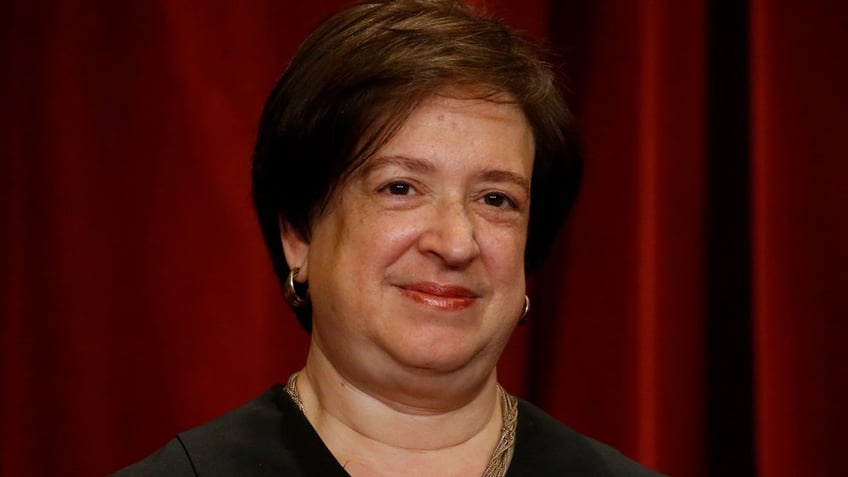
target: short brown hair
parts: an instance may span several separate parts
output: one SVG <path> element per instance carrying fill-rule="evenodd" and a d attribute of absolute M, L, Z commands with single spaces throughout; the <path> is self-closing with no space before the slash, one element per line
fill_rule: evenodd
<path fill-rule="evenodd" d="M 358 3 L 332 16 L 307 38 L 272 91 L 262 114 L 253 162 L 253 198 L 267 248 L 281 285 L 289 273 L 280 238 L 280 219 L 306 240 L 310 238 L 312 220 L 321 213 L 334 188 L 389 140 L 421 102 L 432 95 L 452 91 L 498 101 L 506 98 L 521 107 L 532 129 L 535 142 L 529 229 L 525 259 L 527 271 L 533 271 L 544 259 L 576 195 L 580 177 L 580 163 L 572 137 L 570 115 L 557 88 L 554 74 L 536 47 L 499 21 L 484 16 L 459 0 L 380 0 Z M 294 310 L 305 329 L 311 330 L 311 310 L 307 307 Z"/>

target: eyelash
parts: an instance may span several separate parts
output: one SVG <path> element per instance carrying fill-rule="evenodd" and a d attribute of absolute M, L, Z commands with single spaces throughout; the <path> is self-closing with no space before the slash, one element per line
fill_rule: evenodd
<path fill-rule="evenodd" d="M 498 192 L 488 192 L 482 195 L 481 200 L 486 204 L 500 209 L 505 208 L 513 209 L 517 209 L 517 205 L 515 201 L 508 195 L 504 193 Z M 499 201 L 503 202 L 499 205 L 490 204 L 490 200 Z"/>
<path fill-rule="evenodd" d="M 402 196 L 409 195 L 415 191 L 415 189 L 412 185 L 407 182 L 401 181 L 394 181 L 382 186 L 379 190 L 380 192 L 384 192 L 390 195 Z M 403 192 L 401 193 L 395 193 L 397 192 Z"/>
<path fill-rule="evenodd" d="M 510 209 L 514 210 L 519 208 L 517 202 L 508 194 L 501 192 L 486 192 L 480 196 L 478 200 L 484 204 L 499 209 Z M 413 185 L 406 181 L 392 181 L 380 187 L 378 192 L 394 196 L 407 196 L 417 194 L 417 190 Z"/>

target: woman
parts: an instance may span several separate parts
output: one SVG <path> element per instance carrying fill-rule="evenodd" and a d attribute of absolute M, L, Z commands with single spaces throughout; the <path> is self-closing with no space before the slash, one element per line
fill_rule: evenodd
<path fill-rule="evenodd" d="M 353 6 L 331 18 L 307 39 L 274 89 L 263 113 L 254 160 L 254 198 L 264 237 L 285 296 L 303 326 L 313 335 L 304 369 L 248 405 L 202 427 L 183 433 L 162 450 L 118 475 L 351 475 L 355 476 L 654 475 L 608 447 L 573 432 L 529 404 L 510 396 L 497 383 L 495 365 L 514 327 L 528 310 L 524 273 L 541 262 L 574 197 L 580 169 L 568 136 L 569 117 L 549 70 L 532 45 L 457 1 L 373 1 Z"/>

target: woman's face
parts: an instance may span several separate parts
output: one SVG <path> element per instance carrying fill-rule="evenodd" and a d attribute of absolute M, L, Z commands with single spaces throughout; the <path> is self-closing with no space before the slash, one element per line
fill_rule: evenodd
<path fill-rule="evenodd" d="M 372 380 L 412 373 L 449 373 L 463 369 L 476 369 L 482 375 L 491 372 L 523 309 L 525 289 L 523 260 L 530 206 L 530 184 L 535 146 L 526 118 L 517 106 L 489 101 L 435 97 L 422 103 L 396 135 L 337 190 L 325 212 L 314 224 L 310 243 L 285 250 L 295 265 L 303 265 L 299 279 L 307 278 L 313 307 L 313 341 L 341 373 L 352 380 Z"/>

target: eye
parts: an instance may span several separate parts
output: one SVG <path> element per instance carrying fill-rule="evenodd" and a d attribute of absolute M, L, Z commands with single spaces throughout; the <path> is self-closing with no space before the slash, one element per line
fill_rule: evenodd
<path fill-rule="evenodd" d="M 495 192 L 491 192 L 485 194 L 482 198 L 483 202 L 487 205 L 498 208 L 515 208 L 516 206 L 515 202 L 506 195 L 502 193 Z"/>
<path fill-rule="evenodd" d="M 381 192 L 384 192 L 393 195 L 397 195 L 401 196 L 413 194 L 414 190 L 413 188 L 409 183 L 397 181 L 388 184 L 381 188 Z"/>

